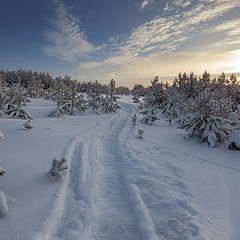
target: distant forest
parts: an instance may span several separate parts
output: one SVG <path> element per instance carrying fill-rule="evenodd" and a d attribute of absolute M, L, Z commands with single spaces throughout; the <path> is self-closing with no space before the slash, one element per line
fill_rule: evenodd
<path fill-rule="evenodd" d="M 87 93 L 91 89 L 92 91 L 96 91 L 101 94 L 107 93 L 108 89 L 108 84 L 102 84 L 97 81 L 87 82 L 79 82 L 75 79 L 73 79 L 68 75 L 62 78 L 61 76 L 53 78 L 49 73 L 39 72 L 41 73 L 35 72 L 31 70 L 27 71 L 20 69 L 16 71 L 8 71 L 0 70 L 0 79 L 2 79 L 10 86 L 15 83 L 19 83 L 20 82 L 23 87 L 27 87 L 34 82 L 40 84 L 43 89 L 47 89 L 59 83 L 69 86 L 73 81 L 77 81 L 77 86 L 78 92 Z M 237 77 L 233 74 L 228 78 L 224 72 L 218 77 L 211 78 L 210 74 L 206 70 L 201 77 L 197 77 L 192 71 L 189 75 L 186 73 L 179 73 L 177 77 L 173 80 L 173 85 L 181 85 L 180 88 L 184 86 L 188 88 L 190 87 L 192 94 L 197 88 L 201 87 L 201 88 L 205 86 L 206 88 L 210 87 L 212 89 L 218 87 L 225 88 L 229 91 L 228 85 L 232 85 L 236 92 L 236 90 L 234 86 L 238 86 L 237 89 L 239 89 L 239 82 L 237 81 Z M 136 83 L 132 89 L 124 86 L 120 86 L 115 88 L 115 94 L 122 95 L 129 95 L 129 94 L 141 96 L 145 96 L 151 87 L 152 82 L 149 78 L 149 86 L 145 87 L 141 84 Z M 157 87 L 160 91 L 165 90 L 169 88 L 169 82 L 165 83 L 157 81 Z M 240 102 L 239 98 L 237 97 L 237 102 Z M 232 86 L 231 89 L 232 92 Z"/>

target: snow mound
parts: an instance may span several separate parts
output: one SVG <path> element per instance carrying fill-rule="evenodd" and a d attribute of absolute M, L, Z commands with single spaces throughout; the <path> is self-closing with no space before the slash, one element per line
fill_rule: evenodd
<path fill-rule="evenodd" d="M 4 136 L 2 132 L 0 130 L 0 138 L 1 140 Z"/>
<path fill-rule="evenodd" d="M 7 214 L 8 210 L 8 208 L 5 196 L 3 192 L 1 190 L 0 193 L 0 215 L 4 215 Z"/>

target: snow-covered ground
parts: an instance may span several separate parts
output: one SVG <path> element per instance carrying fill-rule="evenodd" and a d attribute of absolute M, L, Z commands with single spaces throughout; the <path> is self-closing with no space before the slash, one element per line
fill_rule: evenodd
<path fill-rule="evenodd" d="M 240 193 L 239 189 L 240 175 L 240 161 L 239 152 L 229 151 L 224 145 L 211 149 L 207 145 L 184 139 L 182 131 L 170 126 L 163 118 L 154 126 L 146 126 L 138 121 L 134 128 L 129 117 L 138 110 L 128 97 L 124 97 L 120 100 L 121 108 L 117 114 L 97 115 L 93 113 L 83 113 L 77 116 L 67 116 L 59 119 L 46 117 L 48 112 L 56 107 L 54 102 L 34 98 L 26 108 L 34 119 L 32 123 L 34 128 L 28 131 L 23 128 L 24 121 L 14 119 L 0 119 L 0 130 L 4 133 L 4 138 L 0 143 L 0 166 L 7 170 L 6 174 L 0 178 L 0 190 L 6 194 L 9 209 L 8 214 L 0 218 L 0 239 L 9 240 L 74 240 L 78 239 L 85 240 L 146 240 L 205 239 L 236 240 L 240 239 Z M 58 181 L 51 180 L 48 172 L 54 157 L 60 158 L 65 156 L 70 167 L 62 180 Z M 137 137 L 139 128 L 144 130 L 143 140 Z"/>

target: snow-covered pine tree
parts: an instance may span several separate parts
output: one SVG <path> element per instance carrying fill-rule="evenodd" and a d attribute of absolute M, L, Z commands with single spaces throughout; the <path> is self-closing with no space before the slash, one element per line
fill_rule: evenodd
<path fill-rule="evenodd" d="M 0 169 L 0 176 L 4 175 L 6 172 L 1 166 Z M 0 140 L 3 139 L 4 136 L 2 132 L 0 130 Z"/>
<path fill-rule="evenodd" d="M 236 76 L 233 74 L 230 76 L 229 83 L 226 87 L 228 98 L 230 98 L 232 100 L 233 106 L 233 110 L 235 110 L 240 103 L 240 81 L 238 81 Z"/>
<path fill-rule="evenodd" d="M 103 97 L 99 94 L 98 89 L 95 89 L 89 88 L 87 98 L 88 96 L 88 98 L 87 102 L 88 100 L 87 106 L 92 108 L 92 111 L 97 112 L 95 113 L 100 114 L 98 110 L 99 110 L 100 107 L 103 100 Z"/>
<path fill-rule="evenodd" d="M 165 99 L 160 106 L 161 110 L 162 108 L 162 112 L 167 118 L 168 123 L 169 121 L 169 125 L 171 125 L 172 121 L 173 120 L 178 117 L 177 104 L 179 99 L 177 96 L 178 93 L 177 92 L 175 87 L 173 86 L 169 87 L 168 88 L 166 91 L 166 97 Z"/>
<path fill-rule="evenodd" d="M 44 93 L 43 87 L 44 89 L 44 85 L 41 80 L 42 79 L 36 80 L 36 77 L 33 75 L 32 75 L 28 85 L 27 88 L 27 92 L 31 98 L 38 98 L 43 97 Z"/>
<path fill-rule="evenodd" d="M 228 142 L 228 148 L 231 150 L 240 150 L 240 131 L 239 129 L 234 131 L 233 132 Z"/>
<path fill-rule="evenodd" d="M 133 102 L 136 103 L 140 103 L 139 96 L 138 95 L 134 95 L 132 98 Z"/>
<path fill-rule="evenodd" d="M 115 81 L 113 79 L 110 81 L 109 88 L 110 98 L 113 99 L 114 98 L 115 88 Z"/>
<path fill-rule="evenodd" d="M 227 118 L 230 112 L 230 100 L 228 99 L 214 100 L 214 93 L 208 89 L 203 93 L 199 94 L 199 96 L 193 101 L 190 107 L 192 112 L 182 123 L 181 128 L 185 129 L 187 138 L 196 138 L 202 142 L 207 142 L 210 147 L 215 147 L 217 142 L 224 142 L 228 139 L 231 134 L 234 127 L 234 123 Z"/>
<path fill-rule="evenodd" d="M 4 215 L 8 212 L 8 208 L 5 196 L 3 192 L 1 190 L 0 192 L 0 215 Z M 6 172 L 1 166 L 0 169 L 0 176 L 3 176 Z M 3 135 L 1 131 L 0 132 L 0 139 L 4 138 L 3 137 Z"/>
<path fill-rule="evenodd" d="M 65 114 L 72 114 L 77 111 L 77 105 L 78 95 L 77 84 L 77 80 L 73 81 L 70 81 L 70 79 L 69 79 L 70 85 L 69 90 L 67 92 L 69 91 L 67 99 L 69 99 L 70 100 L 66 102 L 62 107 L 63 110 Z"/>
<path fill-rule="evenodd" d="M 117 109 L 121 108 L 120 107 L 112 98 L 102 98 L 100 104 L 100 108 L 102 113 L 116 113 Z"/>
<path fill-rule="evenodd" d="M 66 113 L 66 109 L 63 108 L 63 107 L 66 102 L 67 101 L 65 97 L 66 93 L 66 90 L 64 85 L 62 79 L 59 79 L 57 86 L 56 85 L 54 90 L 53 88 L 53 92 L 56 94 L 51 94 L 51 98 L 57 103 L 57 107 L 56 110 L 52 111 L 49 112 L 48 115 L 49 116 L 61 117 L 62 116 Z"/>
<path fill-rule="evenodd" d="M 5 113 L 11 117 L 21 118 L 22 119 L 26 119 L 30 118 L 30 114 L 25 110 L 22 108 L 23 104 L 26 104 L 26 96 L 25 96 L 23 87 L 19 84 L 21 83 L 19 81 L 18 83 L 10 87 L 10 88 L 7 93 L 7 99 L 6 101 L 7 103 L 5 107 Z"/>
<path fill-rule="evenodd" d="M 141 120 L 141 122 L 145 123 L 143 124 L 151 125 L 157 120 L 158 120 L 160 119 L 156 116 L 157 112 L 156 108 L 150 108 L 145 110 L 139 113 L 144 115 L 144 116 Z"/>
<path fill-rule="evenodd" d="M 87 101 L 85 100 L 83 95 L 79 95 L 77 99 L 76 106 L 77 109 L 84 112 L 88 109 L 87 105 Z"/>
<path fill-rule="evenodd" d="M 3 114 L 4 116 L 4 112 L 6 108 L 7 101 L 6 90 L 5 88 L 6 84 L 4 80 L 4 79 L 0 73 L 0 118 Z"/>

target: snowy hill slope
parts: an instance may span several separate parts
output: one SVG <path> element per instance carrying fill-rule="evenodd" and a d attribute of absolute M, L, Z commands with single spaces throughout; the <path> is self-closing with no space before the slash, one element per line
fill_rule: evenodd
<path fill-rule="evenodd" d="M 124 97 L 121 101 L 122 109 L 116 114 L 99 115 L 88 113 L 84 113 L 79 116 L 70 116 L 59 119 L 46 117 L 47 112 L 55 107 L 54 102 L 37 99 L 33 99 L 27 109 L 33 117 L 33 129 L 29 131 L 23 129 L 21 120 L 0 119 L 0 128 L 4 134 L 5 138 L 0 144 L 0 164 L 8 171 L 0 180 L 0 189 L 6 194 L 9 206 L 9 214 L 0 218 L 0 237 L 5 240 L 16 239 L 26 240 L 31 239 L 43 240 L 105 239 L 137 239 L 141 240 L 156 239 L 240 239 L 239 225 L 240 219 L 240 194 L 238 190 L 238 185 L 240 178 L 240 165 L 239 152 L 232 152 L 222 147 L 211 149 L 206 145 L 183 139 L 181 135 L 182 131 L 169 126 L 165 120 L 161 120 L 154 126 L 146 126 L 138 122 L 134 128 L 129 117 L 136 112 L 136 106 L 130 103 L 129 97 Z M 69 161 L 70 167 L 62 181 L 57 182 L 51 181 L 47 172 L 50 168 L 53 157 L 64 157 Z M 144 139 L 137 139 L 138 129 L 144 129 Z"/>

